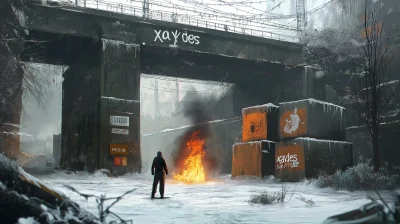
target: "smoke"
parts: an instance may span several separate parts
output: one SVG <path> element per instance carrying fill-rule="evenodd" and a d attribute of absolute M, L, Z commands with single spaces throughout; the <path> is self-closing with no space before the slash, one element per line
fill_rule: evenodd
<path fill-rule="evenodd" d="M 206 122 L 210 121 L 210 117 L 207 112 L 207 103 L 199 99 L 196 99 L 184 105 L 184 115 L 190 119 L 192 123 L 193 127 L 189 128 L 177 141 L 178 148 L 174 152 L 174 171 L 179 174 L 184 168 L 184 161 L 189 155 L 191 151 L 187 146 L 187 142 L 192 139 L 194 133 L 198 133 L 197 136 L 200 140 L 205 140 L 204 150 L 205 154 L 203 157 L 202 164 L 205 170 L 206 174 L 206 179 L 209 179 L 211 177 L 217 166 L 216 161 L 212 152 L 209 148 L 212 137 L 209 124 Z"/>

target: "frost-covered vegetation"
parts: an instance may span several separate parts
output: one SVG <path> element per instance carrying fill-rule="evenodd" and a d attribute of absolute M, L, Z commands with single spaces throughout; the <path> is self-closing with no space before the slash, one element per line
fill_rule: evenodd
<path fill-rule="evenodd" d="M 253 194 L 247 202 L 251 204 L 262 204 L 264 205 L 276 203 L 285 203 L 287 198 L 286 196 L 288 192 L 287 186 L 283 185 L 280 191 L 277 191 L 272 194 L 268 193 L 267 189 L 263 191 L 258 194 Z M 289 201 L 290 201 L 293 194 L 291 194 Z"/>
<path fill-rule="evenodd" d="M 389 168 L 385 167 L 381 168 L 378 172 L 374 172 L 374 168 L 370 161 L 364 161 L 355 166 L 350 168 L 345 171 L 338 171 L 334 174 L 329 176 L 330 175 L 321 174 L 316 181 L 316 186 L 320 188 L 332 187 L 333 189 L 340 190 L 356 191 L 357 190 L 390 190 L 394 189 L 398 187 L 399 181 L 399 175 L 391 172 Z"/>

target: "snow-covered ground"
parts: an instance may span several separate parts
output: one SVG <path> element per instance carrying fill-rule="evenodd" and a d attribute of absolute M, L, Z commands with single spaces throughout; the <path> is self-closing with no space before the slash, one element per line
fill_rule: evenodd
<path fill-rule="evenodd" d="M 194 185 L 188 185 L 177 183 L 172 180 L 167 180 L 165 197 L 171 197 L 163 200 L 151 200 L 150 196 L 152 181 L 152 175 L 136 174 L 130 174 L 116 178 L 110 178 L 98 173 L 92 176 L 85 173 L 77 174 L 66 174 L 62 172 L 58 172 L 48 175 L 37 176 L 53 187 L 66 194 L 83 207 L 93 213 L 97 214 L 96 202 L 92 200 L 87 201 L 77 194 L 65 188 L 64 184 L 71 185 L 83 193 L 99 194 L 106 193 L 109 198 L 121 195 L 126 191 L 135 187 L 136 191 L 126 197 L 114 206 L 112 210 L 125 219 L 131 220 L 135 223 L 238 223 L 272 223 L 276 224 L 285 223 L 305 223 L 310 224 L 323 222 L 327 217 L 354 209 L 368 202 L 365 192 L 355 192 L 335 191 L 331 189 L 319 189 L 309 182 L 293 183 L 286 183 L 288 191 L 287 198 L 291 201 L 284 204 L 260 205 L 251 205 L 246 202 L 251 195 L 266 190 L 272 193 L 281 189 L 282 185 L 271 180 L 231 180 L 229 176 L 223 176 L 212 182 Z M 314 206 L 309 206 L 299 199 L 300 196 L 315 202 Z"/>

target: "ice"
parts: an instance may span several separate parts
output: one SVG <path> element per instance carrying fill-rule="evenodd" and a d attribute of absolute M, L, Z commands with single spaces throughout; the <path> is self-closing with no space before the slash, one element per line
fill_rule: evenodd
<path fill-rule="evenodd" d="M 280 105 L 295 103 L 303 102 L 304 101 L 308 101 L 311 105 L 318 104 L 322 104 L 324 112 L 333 112 L 335 113 L 339 111 L 341 114 L 341 118 L 343 115 L 343 113 L 345 109 L 344 107 L 336 105 L 331 103 L 318 100 L 311 98 L 307 99 L 304 99 L 296 101 L 284 102 L 280 103 Z"/>
<path fill-rule="evenodd" d="M 283 204 L 261 205 L 249 205 L 246 201 L 254 194 L 266 190 L 272 193 L 280 190 L 283 185 L 272 180 L 231 180 L 229 175 L 221 176 L 211 182 L 195 185 L 186 185 L 167 178 L 165 196 L 170 198 L 163 200 L 150 200 L 152 177 L 149 170 L 144 174 L 130 174 L 116 178 L 110 178 L 102 176 L 93 176 L 86 173 L 81 173 L 70 175 L 60 172 L 45 176 L 39 176 L 42 180 L 70 197 L 84 208 L 97 215 L 97 206 L 94 200 L 87 201 L 79 195 L 68 190 L 62 185 L 67 184 L 72 186 L 82 193 L 97 194 L 107 193 L 107 197 L 116 197 L 135 187 L 136 191 L 128 195 L 114 206 L 111 210 L 125 219 L 131 220 L 135 223 L 200 223 L 267 223 L 276 224 L 289 223 L 293 224 L 302 223 L 310 224 L 323 222 L 327 217 L 356 209 L 367 202 L 366 193 L 358 192 L 335 191 L 331 189 L 318 189 L 312 182 L 286 183 L 289 197 L 294 192 L 290 202 Z M 308 200 L 313 200 L 316 205 L 310 206 L 300 200 L 300 196 Z"/>
<path fill-rule="evenodd" d="M 108 44 L 113 46 L 117 46 L 117 47 L 119 51 L 120 46 L 122 45 L 127 47 L 127 49 L 131 49 L 133 48 L 135 52 L 135 59 L 137 56 L 137 51 L 138 47 L 140 50 L 140 46 L 139 44 L 131 43 L 126 43 L 122 41 L 115 40 L 111 40 L 102 38 L 103 46 L 103 51 L 105 51 L 106 47 Z"/>
<path fill-rule="evenodd" d="M 278 108 L 280 107 L 271 103 L 267 103 L 267 104 L 253 106 L 251 107 L 247 107 L 242 109 L 242 113 L 243 115 L 245 111 L 248 110 L 258 109 L 267 108 L 267 111 L 270 112 L 272 108 L 280 109 Z"/>
<path fill-rule="evenodd" d="M 323 142 L 329 143 L 344 144 L 350 144 L 349 142 L 341 141 L 328 140 L 322 139 L 318 139 L 306 137 L 299 137 L 301 138 L 297 138 L 293 140 L 303 140 L 308 141 Z"/>
<path fill-rule="evenodd" d="M 114 101 L 121 101 L 131 103 L 140 103 L 140 101 L 138 100 L 130 100 L 118 98 L 112 97 L 101 96 L 102 99 L 106 99 Z"/>

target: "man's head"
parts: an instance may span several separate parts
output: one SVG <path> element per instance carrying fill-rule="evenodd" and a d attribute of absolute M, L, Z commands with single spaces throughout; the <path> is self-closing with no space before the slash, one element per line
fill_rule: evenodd
<path fill-rule="evenodd" d="M 297 107 L 294 107 L 293 110 L 294 110 L 294 114 L 298 113 L 297 112 Z"/>
<path fill-rule="evenodd" d="M 158 157 L 161 157 L 162 156 L 162 152 L 160 151 L 158 151 L 157 154 Z"/>

